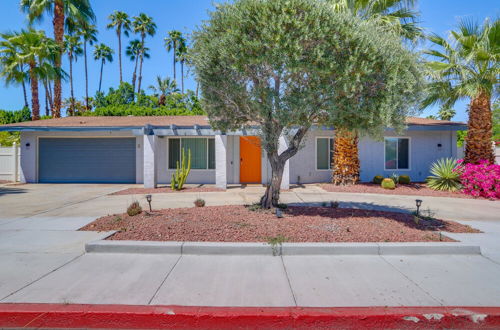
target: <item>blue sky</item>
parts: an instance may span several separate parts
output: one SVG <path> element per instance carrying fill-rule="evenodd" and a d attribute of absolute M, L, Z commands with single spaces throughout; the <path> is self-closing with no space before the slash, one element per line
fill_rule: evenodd
<path fill-rule="evenodd" d="M 99 42 L 103 42 L 116 50 L 117 42 L 115 31 L 106 29 L 108 15 L 115 10 L 126 11 L 131 17 L 142 12 L 152 16 L 158 27 L 156 35 L 152 38 L 147 38 L 147 45 L 150 49 L 151 58 L 145 62 L 143 70 L 143 85 L 148 86 L 153 83 L 156 75 L 173 77 L 172 56 L 165 51 L 163 39 L 169 30 L 176 29 L 188 34 L 207 17 L 207 12 L 214 8 L 213 4 L 219 1 L 203 0 L 90 0 L 97 17 L 97 24 L 99 31 Z M 444 35 L 453 27 L 459 17 L 469 16 L 481 21 L 486 17 L 497 17 L 500 12 L 500 6 L 498 0 L 419 0 L 418 9 L 421 13 L 421 25 L 429 32 L 434 32 Z M 6 32 L 20 29 L 26 26 L 25 15 L 19 11 L 19 0 L 0 0 L 0 32 Z M 23 102 L 21 87 L 12 86 L 6 87 L 0 83 L 0 109 L 14 110 L 22 107 Z M 113 86 L 117 86 L 119 78 L 117 53 L 114 62 L 106 65 L 104 69 L 103 84 L 103 91 Z M 84 93 L 83 57 L 74 66 L 74 77 L 75 93 L 76 97 L 82 97 Z M 94 95 L 98 87 L 100 64 L 89 57 L 89 81 L 90 95 Z M 467 120 L 466 108 L 467 102 L 461 102 L 456 105 L 457 114 L 455 120 Z M 133 69 L 133 64 L 124 56 L 124 79 L 130 81 Z M 52 36 L 51 18 L 47 17 L 37 28 L 45 29 Z M 186 88 L 195 89 L 195 83 L 189 77 L 186 81 Z M 63 98 L 69 97 L 69 83 L 63 87 Z M 427 109 L 422 116 L 434 113 L 437 109 Z M 124 39 L 123 48 L 133 37 Z M 64 66 L 67 71 L 68 60 L 64 57 Z M 42 101 L 42 113 L 44 108 Z"/>

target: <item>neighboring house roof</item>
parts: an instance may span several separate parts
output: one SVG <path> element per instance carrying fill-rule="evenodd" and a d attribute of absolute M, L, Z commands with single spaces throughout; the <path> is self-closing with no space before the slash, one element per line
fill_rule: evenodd
<path fill-rule="evenodd" d="M 152 128 L 197 127 L 210 128 L 209 122 L 207 116 L 97 116 L 93 117 L 89 116 L 75 116 L 73 117 L 67 117 L 1 125 L 0 131 L 40 131 L 63 130 L 103 130 L 107 129 L 120 130 L 141 129 L 149 127 Z M 409 127 L 414 126 L 420 129 L 466 129 L 466 125 L 461 122 L 455 122 L 413 117 L 408 117 L 406 122 Z"/>

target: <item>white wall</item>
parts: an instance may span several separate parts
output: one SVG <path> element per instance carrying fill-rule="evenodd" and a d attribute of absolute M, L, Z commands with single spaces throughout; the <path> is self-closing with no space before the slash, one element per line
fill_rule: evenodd
<path fill-rule="evenodd" d="M 8 147 L 4 147 L 0 146 L 0 181 L 19 181 L 20 165 L 20 149 L 18 145 L 14 144 L 13 146 Z"/>
<path fill-rule="evenodd" d="M 21 169 L 20 178 L 21 182 L 36 183 L 38 180 L 37 174 L 38 170 L 38 137 L 61 137 L 78 138 L 93 137 L 97 138 L 102 137 L 136 137 L 136 183 L 143 183 L 143 136 L 134 136 L 131 131 L 99 131 L 97 132 L 21 132 L 21 143 L 20 147 L 21 159 Z"/>

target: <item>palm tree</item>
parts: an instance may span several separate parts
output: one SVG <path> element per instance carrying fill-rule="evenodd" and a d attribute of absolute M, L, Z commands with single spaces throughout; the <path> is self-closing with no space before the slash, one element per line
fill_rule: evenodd
<path fill-rule="evenodd" d="M 87 21 L 81 20 L 76 21 L 70 18 L 66 20 L 66 26 L 69 33 L 75 33 L 83 39 L 83 52 L 84 58 L 85 80 L 85 103 L 88 111 L 89 107 L 88 78 L 88 67 L 87 44 L 92 46 L 97 40 L 97 34 L 98 32 L 96 26 L 92 24 Z"/>
<path fill-rule="evenodd" d="M 62 63 L 62 55 L 64 44 L 63 38 L 64 34 L 64 30 L 65 16 L 71 17 L 83 21 L 91 21 L 95 20 L 95 16 L 91 7 L 89 0 L 21 0 L 21 9 L 28 14 L 28 18 L 30 22 L 42 19 L 44 12 L 50 13 L 53 17 L 54 38 L 59 47 L 59 51 L 55 60 L 55 69 L 60 71 Z M 62 100 L 62 93 L 61 78 L 57 77 L 54 83 L 54 102 L 53 117 L 60 117 L 61 104 Z"/>
<path fill-rule="evenodd" d="M 119 66 L 119 71 L 120 83 L 122 83 L 122 46 L 121 39 L 122 31 L 128 38 L 131 27 L 131 22 L 128 15 L 124 12 L 116 11 L 107 18 L 111 21 L 107 26 L 108 30 L 109 29 L 115 28 L 118 39 L 118 44 Z"/>
<path fill-rule="evenodd" d="M 176 55 L 179 45 L 179 43 L 182 37 L 182 33 L 181 32 L 176 30 L 173 30 L 168 32 L 168 36 L 164 38 L 166 50 L 167 50 L 167 52 L 173 51 L 173 65 L 174 81 L 176 81 L 176 66 L 177 60 Z"/>
<path fill-rule="evenodd" d="M 179 91 L 175 82 L 169 78 L 162 79 L 160 76 L 157 76 L 156 81 L 156 86 L 151 84 L 148 88 L 152 90 L 156 97 L 158 97 L 158 102 L 160 106 L 165 105 L 166 97 L 168 95 Z"/>
<path fill-rule="evenodd" d="M 177 56 L 179 63 L 180 61 L 181 69 L 181 92 L 184 93 L 184 65 L 187 59 L 187 48 L 186 41 L 183 37 L 182 39 L 181 37 L 179 46 L 176 52 L 177 52 Z"/>
<path fill-rule="evenodd" d="M 143 46 L 141 42 L 137 39 L 134 40 L 130 41 L 130 42 L 126 49 L 126 54 L 130 59 L 130 60 L 135 62 L 133 74 L 132 78 L 132 82 L 134 93 L 135 91 L 136 82 L 137 78 L 137 74 L 138 62 L 141 55 L 142 53 L 145 59 L 150 57 L 149 50 L 149 48 Z"/>
<path fill-rule="evenodd" d="M 75 100 L 74 96 L 73 75 L 73 59 L 76 63 L 78 55 L 82 55 L 83 51 L 81 47 L 82 44 L 80 40 L 80 36 L 76 35 L 65 35 L 65 39 L 64 48 L 68 56 L 69 64 L 69 68 L 70 90 L 71 100 Z M 74 107 L 74 103 L 72 106 Z"/>
<path fill-rule="evenodd" d="M 418 13 L 413 10 L 416 0 L 327 0 L 332 4 L 332 9 L 338 12 L 348 12 L 362 19 L 376 21 L 380 27 L 384 27 L 389 33 L 396 33 L 401 36 L 403 41 L 415 42 L 419 40 L 423 37 L 423 32 L 421 28 L 417 26 Z M 334 155 L 332 161 L 332 183 L 342 185 L 356 183 L 359 179 L 359 169 L 358 134 L 341 127 L 336 127 L 335 131 L 334 146 Z"/>
<path fill-rule="evenodd" d="M 23 62 L 29 64 L 29 74 L 31 86 L 32 106 L 32 119 L 37 121 L 40 117 L 40 110 L 38 84 L 39 79 L 43 79 L 48 72 L 55 72 L 59 70 L 53 65 L 59 52 L 59 45 L 55 43 L 52 39 L 48 38 L 43 31 L 39 31 L 32 29 L 24 30 L 19 33 L 8 34 L 4 34 L 3 38 L 8 40 L 17 47 L 18 53 L 18 63 L 11 63 L 12 66 L 16 66 Z M 62 76 L 58 75 L 59 79 Z"/>
<path fill-rule="evenodd" d="M 426 107 L 433 104 L 438 104 L 445 108 L 450 108 L 460 99 L 470 99 L 468 128 L 464 162 L 469 163 L 477 163 L 481 160 L 486 160 L 494 164 L 495 158 L 492 143 L 492 113 L 491 108 L 492 98 L 498 98 L 498 87 L 500 71 L 500 23 L 498 19 L 491 23 L 487 18 L 482 26 L 471 20 L 460 20 L 456 29 L 450 33 L 450 41 L 436 34 L 429 35 L 429 39 L 437 49 L 431 49 L 424 52 L 437 60 L 428 62 L 430 81 L 428 89 L 428 96 L 421 106 Z"/>
<path fill-rule="evenodd" d="M 142 45 L 141 52 L 139 62 L 139 67 L 138 90 L 139 94 L 141 90 L 142 72 L 142 68 L 144 57 L 145 51 L 144 46 L 145 48 L 145 39 L 147 35 L 151 36 L 155 36 L 157 26 L 153 21 L 151 17 L 141 12 L 139 15 L 134 17 L 133 26 L 134 33 L 139 33 L 141 37 L 141 47 Z"/>
<path fill-rule="evenodd" d="M 102 83 L 103 68 L 106 61 L 111 62 L 113 61 L 113 50 L 105 44 L 101 43 L 102 44 L 96 45 L 94 52 L 94 59 L 96 60 L 100 60 L 101 62 L 100 76 L 99 83 L 99 87 L 98 91 L 100 92 Z"/>
<path fill-rule="evenodd" d="M 7 86 L 11 84 L 21 85 L 22 86 L 24 101 L 24 106 L 28 108 L 28 101 L 26 87 L 25 83 L 28 79 L 28 75 L 26 73 L 26 64 L 19 60 L 18 55 L 19 47 L 12 43 L 10 39 L 11 35 L 7 34 L 2 34 L 1 36 L 3 40 L 0 43 L 0 76 L 4 79 Z"/>

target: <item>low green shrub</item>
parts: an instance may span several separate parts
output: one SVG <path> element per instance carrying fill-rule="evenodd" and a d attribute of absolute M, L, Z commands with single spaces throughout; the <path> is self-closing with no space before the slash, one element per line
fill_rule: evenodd
<path fill-rule="evenodd" d="M 460 173 L 459 168 L 459 164 L 456 159 L 450 158 L 441 159 L 436 162 L 432 164 L 430 171 L 432 175 L 427 178 L 427 183 L 428 187 L 434 190 L 451 191 L 457 191 L 461 189 Z"/>
<path fill-rule="evenodd" d="M 402 184 L 410 184 L 411 182 L 411 180 L 409 176 L 407 175 L 400 175 L 399 178 L 399 183 Z"/>
<path fill-rule="evenodd" d="M 396 185 L 393 180 L 394 179 L 386 178 L 384 179 L 383 179 L 381 183 L 381 187 L 385 189 L 391 189 L 391 190 L 396 188 Z"/>
<path fill-rule="evenodd" d="M 142 208 L 140 205 L 138 201 L 135 201 L 131 203 L 127 209 L 127 214 L 130 216 L 135 216 L 141 213 L 142 212 Z"/>
<path fill-rule="evenodd" d="M 372 182 L 375 184 L 381 184 L 384 178 L 384 177 L 380 175 L 376 175 L 373 179 Z"/>

